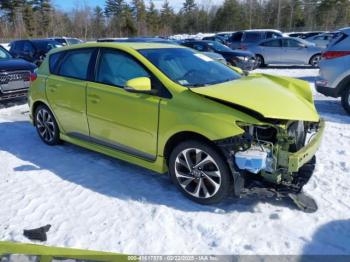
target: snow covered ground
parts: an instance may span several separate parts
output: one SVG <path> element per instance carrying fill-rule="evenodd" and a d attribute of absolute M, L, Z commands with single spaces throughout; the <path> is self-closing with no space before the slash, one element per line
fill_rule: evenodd
<path fill-rule="evenodd" d="M 0 240 L 31 242 L 22 235 L 24 229 L 39 227 L 48 224 L 52 224 L 46 244 L 50 245 L 120 252 L 132 254 L 328 254 L 350 254 L 350 117 L 343 111 L 338 100 L 315 94 L 315 101 L 320 114 L 328 121 L 322 146 L 317 154 L 318 160 L 316 172 L 304 190 L 318 202 L 319 209 L 316 213 L 308 214 L 297 210 L 292 203 L 281 201 L 262 201 L 258 199 L 229 199 L 225 203 L 215 206 L 202 206 L 189 201 L 179 193 L 166 177 L 121 161 L 98 154 L 66 143 L 56 147 L 49 147 L 42 143 L 28 120 L 28 108 L 26 104 L 18 105 L 8 104 L 0 112 Z M 318 70 L 300 67 L 257 69 L 260 72 L 298 77 L 312 82 Z"/>

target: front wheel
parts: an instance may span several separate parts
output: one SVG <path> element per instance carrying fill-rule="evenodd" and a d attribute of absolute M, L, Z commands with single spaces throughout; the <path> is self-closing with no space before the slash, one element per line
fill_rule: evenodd
<path fill-rule="evenodd" d="M 232 186 L 232 177 L 228 167 L 224 159 L 214 148 L 207 144 L 199 141 L 185 141 L 176 146 L 170 155 L 169 164 L 169 170 L 172 181 L 173 181 L 184 195 L 192 200 L 201 204 L 214 204 L 223 201 L 230 193 Z"/>
<path fill-rule="evenodd" d="M 341 99 L 342 105 L 345 110 L 350 114 L 350 87 L 348 87 L 343 93 Z"/>
<path fill-rule="evenodd" d="M 319 54 L 315 55 L 310 59 L 310 65 L 315 68 L 318 68 L 319 67 L 319 63 L 321 59 L 321 55 Z"/>
<path fill-rule="evenodd" d="M 49 109 L 49 108 L 43 105 L 39 105 L 37 109 L 35 110 L 34 121 L 37 132 L 42 141 L 49 145 L 55 145 L 60 143 L 59 134 L 59 129 L 56 121 L 52 113 Z"/>
<path fill-rule="evenodd" d="M 255 68 L 266 67 L 266 65 L 264 59 L 261 55 L 256 55 Z"/>

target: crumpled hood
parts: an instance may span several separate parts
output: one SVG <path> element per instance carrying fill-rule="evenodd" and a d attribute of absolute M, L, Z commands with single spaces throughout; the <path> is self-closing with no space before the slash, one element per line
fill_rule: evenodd
<path fill-rule="evenodd" d="M 245 77 L 225 83 L 203 87 L 195 88 L 191 88 L 192 91 L 198 94 L 234 105 L 254 111 L 266 118 L 286 120 L 299 120 L 315 122 L 319 122 L 319 116 L 315 108 L 311 90 L 309 84 L 304 81 L 287 77 L 280 77 L 263 74 L 252 74 L 249 76 Z"/>

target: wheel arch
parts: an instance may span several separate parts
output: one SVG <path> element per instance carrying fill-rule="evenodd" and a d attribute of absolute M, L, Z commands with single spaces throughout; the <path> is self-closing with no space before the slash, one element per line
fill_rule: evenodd
<path fill-rule="evenodd" d="M 30 111 L 32 118 L 32 122 L 34 126 L 35 124 L 35 112 L 38 107 L 38 106 L 42 105 L 47 107 L 53 115 L 61 133 L 62 129 L 63 130 L 58 118 L 57 117 L 55 113 L 46 101 L 41 100 L 38 100 L 34 101 L 31 107 L 31 111 Z"/>
<path fill-rule="evenodd" d="M 255 57 L 261 57 L 262 61 L 262 64 L 261 62 L 260 67 L 262 67 L 266 65 L 266 61 L 264 57 L 261 53 L 257 53 L 256 52 Z"/>
<path fill-rule="evenodd" d="M 51 113 L 52 111 L 48 105 L 46 104 L 48 103 L 46 103 L 41 100 L 38 100 L 34 102 L 31 108 L 31 114 L 33 118 L 33 124 L 35 124 L 35 117 L 34 117 L 36 109 L 41 105 L 48 107 L 50 109 Z"/>
<path fill-rule="evenodd" d="M 172 135 L 167 141 L 164 148 L 163 154 L 167 165 L 168 165 L 169 158 L 172 151 L 179 143 L 184 141 L 193 140 L 202 141 L 212 146 L 220 153 L 221 153 L 216 144 L 208 138 L 201 134 L 191 131 L 182 131 Z"/>
<path fill-rule="evenodd" d="M 347 76 L 339 82 L 339 83 L 336 88 L 337 90 L 337 95 L 338 97 L 343 95 L 342 94 L 347 90 L 345 89 L 350 88 L 350 75 Z"/>
<path fill-rule="evenodd" d="M 323 54 L 319 53 L 315 53 L 317 54 L 313 54 L 310 58 L 308 64 L 311 65 L 311 61 L 315 56 L 320 55 L 320 56 Z"/>

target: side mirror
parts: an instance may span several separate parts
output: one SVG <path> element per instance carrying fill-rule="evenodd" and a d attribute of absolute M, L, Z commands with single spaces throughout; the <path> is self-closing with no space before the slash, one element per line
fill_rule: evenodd
<path fill-rule="evenodd" d="M 125 85 L 124 90 L 125 90 L 132 93 L 141 93 L 152 94 L 156 93 L 156 90 L 152 90 L 150 78 L 146 77 L 137 77 L 139 78 L 134 78 L 127 81 Z"/>

